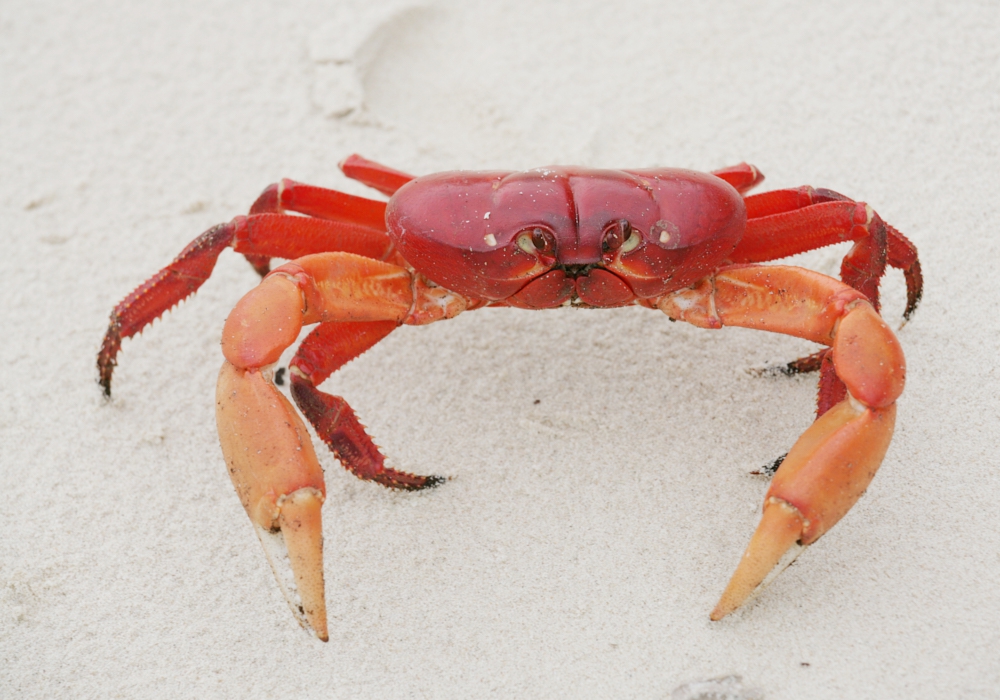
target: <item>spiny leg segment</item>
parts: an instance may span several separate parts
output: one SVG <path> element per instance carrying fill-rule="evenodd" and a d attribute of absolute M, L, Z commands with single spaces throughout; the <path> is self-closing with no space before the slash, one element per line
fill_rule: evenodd
<path fill-rule="evenodd" d="M 353 410 L 343 398 L 322 392 L 317 388 L 329 375 L 379 342 L 399 325 L 394 321 L 360 322 L 325 323 L 318 325 L 300 345 L 291 363 L 291 389 L 297 405 L 344 467 L 363 480 L 371 480 L 388 487 L 407 490 L 417 490 L 438 485 L 444 481 L 442 476 L 419 476 L 385 467 L 383 455 L 356 416 Z"/>

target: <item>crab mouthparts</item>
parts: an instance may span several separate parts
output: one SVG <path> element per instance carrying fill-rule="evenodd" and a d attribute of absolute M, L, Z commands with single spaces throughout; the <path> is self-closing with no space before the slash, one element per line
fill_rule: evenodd
<path fill-rule="evenodd" d="M 585 277 L 593 269 L 601 269 L 599 265 L 595 263 L 589 263 L 587 264 L 563 264 L 557 265 L 554 269 L 563 271 L 567 278 L 576 279 L 580 277 Z"/>
<path fill-rule="evenodd" d="M 629 285 L 618 276 L 596 264 L 565 264 L 559 265 L 532 281 L 512 298 L 517 304 L 532 308 L 553 308 L 568 304 L 576 306 L 595 307 L 612 307 L 626 305 L 634 301 L 635 295 Z"/>

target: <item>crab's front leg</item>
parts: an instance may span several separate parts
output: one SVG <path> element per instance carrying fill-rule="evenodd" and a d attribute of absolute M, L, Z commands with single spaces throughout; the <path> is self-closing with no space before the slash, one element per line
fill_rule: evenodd
<path fill-rule="evenodd" d="M 892 437 L 895 417 L 895 401 L 902 392 L 905 379 L 905 362 L 899 342 L 863 294 L 837 280 L 800 268 L 776 266 L 733 266 L 703 280 L 697 287 L 672 294 L 659 300 L 658 306 L 672 318 L 711 328 L 734 325 L 789 334 L 831 346 L 834 370 L 847 387 L 847 397 L 815 421 L 797 441 L 777 472 L 765 497 L 763 517 L 731 580 L 711 616 L 717 621 L 739 607 L 763 584 L 787 566 L 801 548 L 813 543 L 845 515 L 866 489 L 882 461 Z"/>
<path fill-rule="evenodd" d="M 323 575 L 321 509 L 325 494 L 324 478 L 307 429 L 290 403 L 271 383 L 270 369 L 285 348 L 295 342 L 303 325 L 321 322 L 393 321 L 399 323 L 410 321 L 415 309 L 412 274 L 404 268 L 349 253 L 328 253 L 309 256 L 277 268 L 239 302 L 226 321 L 221 344 L 225 358 L 217 387 L 217 421 L 222 449 L 234 486 L 261 540 L 284 595 L 301 623 L 323 640 L 328 639 Z M 293 576 L 285 576 L 289 565 Z"/>

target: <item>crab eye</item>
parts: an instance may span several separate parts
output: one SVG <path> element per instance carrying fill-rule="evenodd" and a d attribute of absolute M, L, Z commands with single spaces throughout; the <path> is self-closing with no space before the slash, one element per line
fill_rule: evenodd
<path fill-rule="evenodd" d="M 630 223 L 625 219 L 621 219 L 610 224 L 605 228 L 602 243 L 602 248 L 603 252 L 608 253 L 618 250 L 631 237 L 633 230 Z"/>
<path fill-rule="evenodd" d="M 532 229 L 524 231 L 517 236 L 517 244 L 520 249 L 527 253 L 531 254 L 536 253 L 548 255 L 552 255 L 554 250 L 554 240 L 552 234 L 544 229 L 536 227 Z"/>
<path fill-rule="evenodd" d="M 624 234 L 623 241 L 620 247 L 620 251 L 623 253 L 627 253 L 637 248 L 640 244 L 642 240 L 642 236 L 638 230 L 632 227 L 626 221 L 627 230 Z"/>

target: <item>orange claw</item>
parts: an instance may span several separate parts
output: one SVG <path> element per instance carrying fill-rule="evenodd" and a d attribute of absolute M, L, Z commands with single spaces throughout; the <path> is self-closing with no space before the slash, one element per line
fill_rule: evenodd
<path fill-rule="evenodd" d="M 325 495 L 323 474 L 305 426 L 289 402 L 259 370 L 241 370 L 227 361 L 222 365 L 217 388 L 217 420 L 222 450 L 235 488 L 255 528 L 280 586 L 294 614 L 307 629 L 312 629 L 321 640 L 328 640 L 323 573 L 321 508 Z"/>
<path fill-rule="evenodd" d="M 413 281 L 407 269 L 349 253 L 324 253 L 303 257 L 277 268 L 235 306 L 223 329 L 222 348 L 226 360 L 220 372 L 217 388 L 217 419 L 220 441 L 233 484 L 253 524 L 285 598 L 299 622 L 325 642 L 328 637 L 324 587 L 321 509 L 325 496 L 323 473 L 314 452 L 311 437 L 293 405 L 273 386 L 268 369 L 295 340 L 304 325 L 320 322 L 370 321 L 400 322 L 416 306 L 413 302 Z"/>
<path fill-rule="evenodd" d="M 814 542 L 844 516 L 866 489 L 882 461 L 892 436 L 895 416 L 895 404 L 883 409 L 868 409 L 852 398 L 847 398 L 819 418 L 797 441 L 777 472 L 766 496 L 763 517 L 726 589 L 711 616 L 712 621 L 721 619 L 739 607 L 794 560 L 801 548 L 789 558 L 782 559 L 797 544 L 805 546 Z"/>
<path fill-rule="evenodd" d="M 792 562 L 802 548 L 814 542 L 844 516 L 865 491 L 886 454 L 894 430 L 895 403 L 905 384 L 905 360 L 896 337 L 862 294 L 837 281 L 806 270 L 780 266 L 732 266 L 689 288 L 661 298 L 656 305 L 672 317 L 705 327 L 740 326 L 785 333 L 831 345 L 834 370 L 847 388 L 847 397 L 817 419 L 798 440 L 781 465 L 766 496 L 762 519 L 710 619 L 718 621 L 738 608 Z"/>

